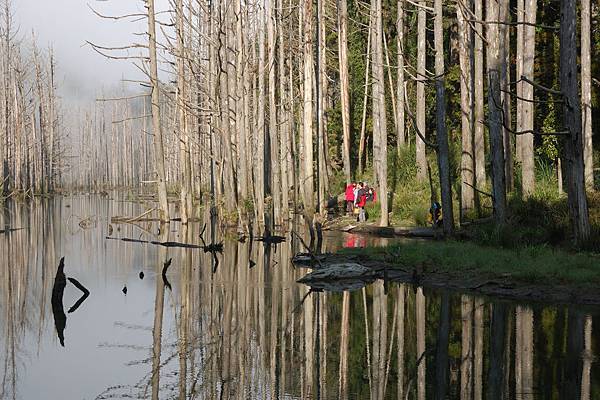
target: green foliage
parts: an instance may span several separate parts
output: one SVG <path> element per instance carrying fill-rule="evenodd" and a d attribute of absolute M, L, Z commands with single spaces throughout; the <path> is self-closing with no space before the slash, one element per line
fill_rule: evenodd
<path fill-rule="evenodd" d="M 434 267 L 437 271 L 459 276 L 472 271 L 492 277 L 503 277 L 510 276 L 518 280 L 529 282 L 535 282 L 541 280 L 558 284 L 574 284 L 590 287 L 594 287 L 600 284 L 600 267 L 596 255 L 584 254 L 576 254 L 543 246 L 527 246 L 514 250 L 503 249 L 485 246 L 467 242 L 447 241 L 409 241 L 382 248 L 373 248 L 361 249 L 362 254 L 368 254 L 371 258 L 390 261 L 388 254 L 395 254 L 391 262 L 403 268 L 426 264 Z"/>

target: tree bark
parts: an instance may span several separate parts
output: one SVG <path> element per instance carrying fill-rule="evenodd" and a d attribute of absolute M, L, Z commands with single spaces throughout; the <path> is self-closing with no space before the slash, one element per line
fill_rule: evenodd
<path fill-rule="evenodd" d="M 500 37 L 498 24 L 487 24 L 487 35 L 488 49 L 487 58 L 489 87 L 488 92 L 489 115 L 490 149 L 492 164 L 492 171 L 493 185 L 492 189 L 494 216 L 496 223 L 500 225 L 505 223 L 506 217 L 506 202 L 504 153 L 502 123 L 502 112 L 500 82 L 501 67 L 500 52 Z M 498 0 L 488 0 L 487 5 L 487 21 L 497 21 L 499 16 L 499 5 Z"/>
<path fill-rule="evenodd" d="M 591 25 L 590 21 L 591 13 L 590 0 L 581 0 L 581 92 L 582 114 L 582 132 L 584 144 L 585 183 L 588 189 L 594 189 L 594 184 L 592 132 L 592 109 L 591 86 Z"/>
<path fill-rule="evenodd" d="M 268 80 L 269 102 L 269 133 L 268 138 L 270 154 L 269 156 L 271 168 L 269 170 L 270 185 L 270 190 L 274 222 L 279 223 L 281 219 L 281 178 L 280 161 L 279 140 L 278 135 L 279 127 L 277 119 L 276 92 L 276 70 L 275 66 L 276 54 L 275 34 L 276 22 L 274 12 L 275 7 L 274 0 L 268 0 L 266 21 L 267 25 L 268 49 Z"/>
<path fill-rule="evenodd" d="M 304 63 L 303 86 L 304 107 L 303 114 L 303 142 L 304 156 L 303 160 L 304 180 L 301 184 L 302 186 L 303 204 L 308 218 L 312 220 L 312 216 L 315 210 L 314 203 L 314 177 L 313 154 L 313 60 L 313 25 L 312 21 L 313 7 L 311 0 L 304 0 L 303 5 L 304 28 L 303 43 Z"/>
<path fill-rule="evenodd" d="M 181 198 L 180 209 L 182 223 L 186 224 L 193 213 L 192 204 L 192 189 L 191 166 L 190 150 L 186 108 L 187 104 L 186 81 L 185 61 L 184 24 L 184 13 L 183 0 L 177 0 L 176 7 L 177 43 L 177 101 L 179 125 L 179 134 L 180 162 L 182 165 L 180 197 Z"/>
<path fill-rule="evenodd" d="M 397 123 L 396 127 L 397 131 L 397 140 L 398 154 L 406 142 L 405 129 L 405 90 L 404 67 L 404 9 L 405 5 L 404 0 L 398 0 L 397 5 L 398 10 L 397 21 L 397 46 L 398 50 L 397 93 L 398 104 L 397 109 Z"/>
<path fill-rule="evenodd" d="M 435 15 L 434 24 L 435 62 L 435 72 L 436 78 L 435 82 L 436 92 L 436 123 L 438 168 L 440 177 L 441 196 L 443 213 L 443 225 L 445 234 L 452 234 L 454 227 L 454 223 L 449 158 L 449 150 L 448 137 L 446 129 L 446 108 L 444 74 L 444 50 L 443 46 L 444 42 L 443 31 L 443 13 L 442 0 L 435 0 L 434 5 L 434 11 Z"/>
<path fill-rule="evenodd" d="M 387 176 L 387 123 L 384 84 L 383 51 L 383 32 L 382 9 L 382 0 L 373 0 L 371 7 L 372 48 L 373 80 L 372 88 L 373 98 L 373 134 L 374 152 L 373 157 L 376 180 L 379 187 L 379 200 L 381 207 L 381 215 L 380 226 L 389 226 L 388 199 Z"/>
<path fill-rule="evenodd" d="M 426 13 L 425 9 L 426 3 L 424 0 L 420 0 L 418 9 L 417 44 L 417 77 L 416 108 L 416 117 L 417 129 L 424 137 L 426 133 L 425 98 L 426 61 Z M 416 145 L 417 176 L 418 182 L 424 182 L 427 177 L 427 164 L 425 143 L 418 134 L 415 139 Z"/>
<path fill-rule="evenodd" d="M 523 135 L 521 143 L 522 181 L 522 190 L 524 197 L 530 196 L 533 192 L 535 188 L 534 161 L 533 134 L 528 133 Z M 522 75 L 533 80 L 534 74 L 535 42 L 535 26 L 529 25 L 523 25 L 523 54 Z M 518 101 L 517 108 L 521 110 L 521 129 L 524 131 L 534 129 L 534 103 L 530 100 L 533 100 L 533 86 L 526 84 L 522 86 L 522 96 L 524 100 Z M 537 0 L 525 0 L 524 9 L 524 14 L 525 22 L 532 24 L 536 23 Z"/>
<path fill-rule="evenodd" d="M 340 81 L 341 103 L 343 142 L 342 154 L 344 173 L 347 185 L 351 182 L 352 177 L 350 155 L 350 95 L 349 91 L 350 85 L 348 71 L 347 28 L 347 0 L 338 0 L 338 35 L 339 57 Z"/>
<path fill-rule="evenodd" d="M 569 129 L 569 135 L 565 138 L 563 159 L 567 164 L 565 168 L 569 209 L 574 236 L 578 243 L 584 243 L 590 236 L 590 226 L 584 176 L 583 139 L 582 132 L 582 120 L 577 78 L 576 12 L 575 0 L 561 0 L 560 32 L 560 86 L 564 99 L 564 125 Z"/>
<path fill-rule="evenodd" d="M 161 221 L 165 222 L 169 222 L 169 215 L 166 184 L 163 134 L 161 125 L 160 92 L 159 81 L 158 81 L 156 45 L 155 15 L 154 0 L 147 0 L 148 10 L 148 25 L 149 45 L 150 67 L 150 76 L 152 91 L 152 115 L 153 137 L 155 156 L 155 166 L 157 174 L 158 184 L 159 216 Z"/>
<path fill-rule="evenodd" d="M 485 156 L 484 115 L 484 91 L 483 72 L 484 68 L 483 45 L 483 28 L 482 24 L 475 24 L 474 31 L 474 58 L 473 101 L 474 105 L 473 109 L 474 137 L 475 175 L 476 186 L 480 188 L 484 187 L 486 183 Z M 483 20 L 483 0 L 474 0 L 474 13 L 477 20 Z"/>
<path fill-rule="evenodd" d="M 465 11 L 463 7 L 470 10 L 471 6 L 470 1 L 463 3 L 458 1 L 456 7 L 458 26 L 459 57 L 460 67 L 460 85 L 462 141 L 461 164 L 461 172 L 460 176 L 461 182 L 461 213 L 460 218 L 462 222 L 466 217 L 473 209 L 475 204 L 475 168 L 473 122 L 473 111 L 471 61 L 472 36 L 470 26 L 467 22 L 469 15 L 465 15 Z"/>

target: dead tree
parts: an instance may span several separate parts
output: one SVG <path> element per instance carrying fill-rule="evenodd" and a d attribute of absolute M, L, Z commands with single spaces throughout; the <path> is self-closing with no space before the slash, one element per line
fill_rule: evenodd
<path fill-rule="evenodd" d="M 503 110 L 501 102 L 501 92 L 500 87 L 501 69 L 500 46 L 501 39 L 498 24 L 493 22 L 498 21 L 499 13 L 499 0 L 487 0 L 487 33 L 486 37 L 488 45 L 487 52 L 487 67 L 489 88 L 488 91 L 488 97 L 489 115 L 488 120 L 490 136 L 490 149 L 492 168 L 492 193 L 494 216 L 495 220 L 498 225 L 504 224 L 506 219 L 506 201 L 504 153 L 503 136 Z"/>
<path fill-rule="evenodd" d="M 590 236 L 590 227 L 585 182 L 584 152 L 582 128 L 582 119 L 580 98 L 578 90 L 577 74 L 576 11 L 575 0 L 561 0 L 560 27 L 560 84 L 563 100 L 564 126 L 569 130 L 569 135 L 564 138 L 564 167 L 567 189 L 569 210 L 574 236 L 578 243 L 584 243 Z"/>
<path fill-rule="evenodd" d="M 443 46 L 444 42 L 443 31 L 443 13 L 442 0 L 435 0 L 434 5 L 434 32 L 435 54 L 435 73 L 436 77 L 435 81 L 436 93 L 436 130 L 438 147 L 437 154 L 441 191 L 442 207 L 444 214 L 443 220 L 444 232 L 449 235 L 453 232 L 454 224 L 449 159 L 449 151 L 448 138 L 446 128 L 446 113 L 444 79 L 444 50 Z"/>

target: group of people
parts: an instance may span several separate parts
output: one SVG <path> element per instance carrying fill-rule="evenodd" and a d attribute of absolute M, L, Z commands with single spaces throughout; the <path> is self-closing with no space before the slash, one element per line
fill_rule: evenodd
<path fill-rule="evenodd" d="M 376 191 L 365 182 L 354 182 L 347 185 L 345 193 L 346 209 L 347 213 L 351 215 L 357 214 L 357 222 L 365 222 L 367 218 L 365 211 L 366 202 L 376 202 Z"/>

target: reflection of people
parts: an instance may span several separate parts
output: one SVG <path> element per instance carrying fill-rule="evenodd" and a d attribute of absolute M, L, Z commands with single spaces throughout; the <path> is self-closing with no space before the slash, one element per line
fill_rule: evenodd
<path fill-rule="evenodd" d="M 345 248 L 362 248 L 366 247 L 366 240 L 364 236 L 353 234 L 346 234 L 346 238 L 343 244 L 344 249 Z"/>

